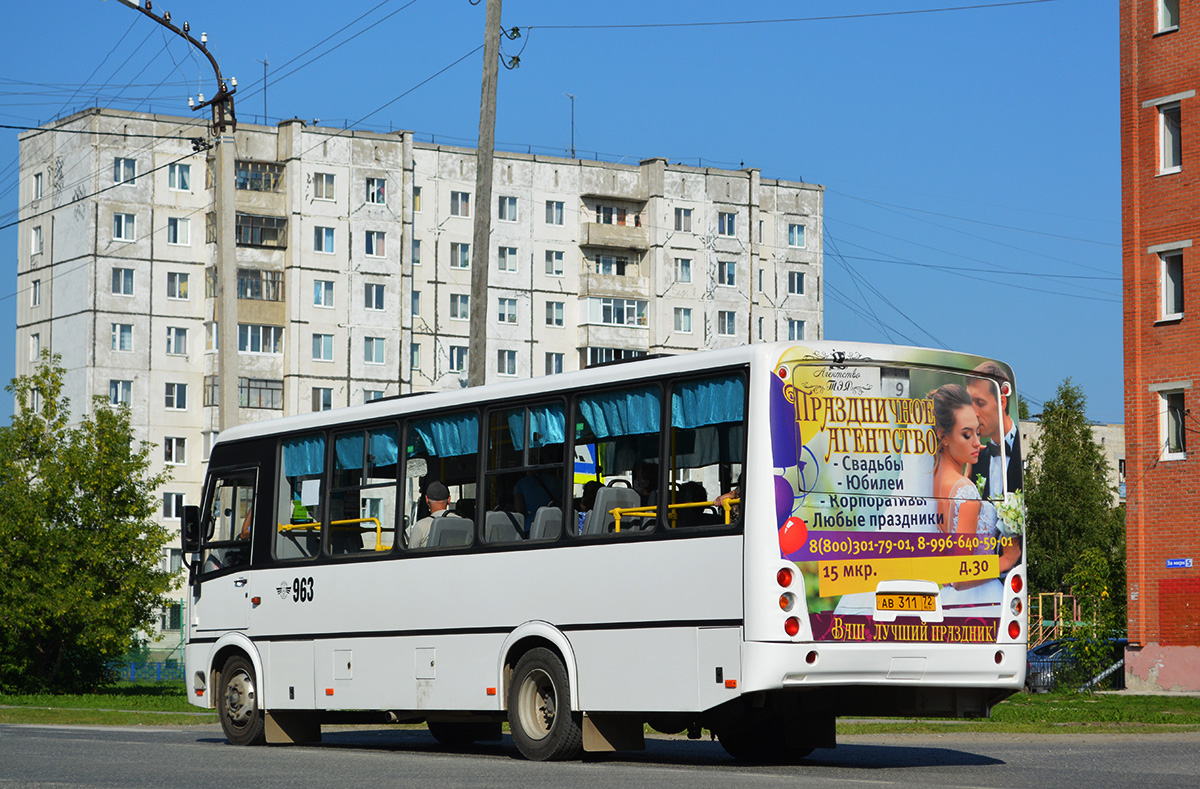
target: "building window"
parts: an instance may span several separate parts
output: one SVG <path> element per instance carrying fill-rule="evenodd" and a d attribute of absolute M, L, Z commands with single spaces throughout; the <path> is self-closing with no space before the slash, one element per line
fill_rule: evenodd
<path fill-rule="evenodd" d="M 364 403 L 368 403 L 377 400 L 382 399 L 385 395 L 385 390 L 378 390 L 364 389 Z"/>
<path fill-rule="evenodd" d="M 759 341 L 763 341 L 764 325 L 764 319 L 760 316 L 757 320 L 757 336 Z"/>
<path fill-rule="evenodd" d="M 169 164 L 168 171 L 168 185 L 170 190 L 179 191 L 191 191 L 190 182 L 190 164 L 182 163 Z"/>
<path fill-rule="evenodd" d="M 1167 320 L 1183 318 L 1184 309 L 1183 270 L 1183 255 L 1181 251 L 1171 251 L 1160 254 L 1161 266 L 1162 319 Z"/>
<path fill-rule="evenodd" d="M 589 298 L 589 318 L 591 323 L 618 326 L 646 326 L 646 310 L 647 302 L 642 300 L 615 298 Z"/>
<path fill-rule="evenodd" d="M 1185 406 L 1184 390 L 1160 392 L 1161 402 L 1160 412 L 1161 416 L 1162 447 L 1164 452 L 1163 459 L 1167 460 L 1182 459 L 1186 458 L 1186 436 L 1185 417 L 1187 413 Z"/>
<path fill-rule="evenodd" d="M 43 250 L 43 245 L 42 226 L 36 226 L 31 229 L 31 255 L 41 254 Z"/>
<path fill-rule="evenodd" d="M 674 231 L 692 233 L 692 209 L 675 207 L 674 212 Z"/>
<path fill-rule="evenodd" d="M 136 215 L 129 213 L 114 213 L 113 218 L 113 241 L 131 241 L 135 240 L 136 228 Z"/>
<path fill-rule="evenodd" d="M 39 361 L 41 348 L 40 341 L 40 333 L 34 333 L 30 335 L 29 350 L 29 358 L 31 362 Z"/>
<path fill-rule="evenodd" d="M 420 291 L 415 290 L 411 291 L 410 306 L 410 311 L 412 316 L 415 317 L 419 316 L 420 312 Z"/>
<path fill-rule="evenodd" d="M 385 238 L 386 234 L 382 231 L 365 231 L 365 253 L 367 256 L 382 257 L 386 256 Z"/>
<path fill-rule="evenodd" d="M 413 186 L 413 193 L 412 204 L 414 213 L 420 213 L 422 209 L 421 206 L 421 199 L 422 191 L 420 186 Z"/>
<path fill-rule="evenodd" d="M 789 247 L 798 248 L 805 248 L 805 226 L 802 224 L 789 224 L 788 229 L 788 243 Z"/>
<path fill-rule="evenodd" d="M 134 273 L 132 269 L 124 268 L 113 268 L 111 278 L 111 292 L 115 295 L 120 295 L 129 296 L 133 295 L 133 277 Z"/>
<path fill-rule="evenodd" d="M 470 244 L 467 243 L 455 242 L 450 244 L 451 252 L 450 268 L 458 269 L 469 269 L 470 265 Z"/>
<path fill-rule="evenodd" d="M 283 352 L 283 326 L 239 324 L 238 331 L 239 353 L 278 355 Z"/>
<path fill-rule="evenodd" d="M 333 361 L 333 342 L 334 338 L 332 334 L 314 333 L 312 336 L 312 359 L 315 361 Z"/>
<path fill-rule="evenodd" d="M 386 205 L 386 178 L 366 178 L 366 202 L 371 204 Z M 415 193 L 419 194 L 419 188 L 417 188 Z"/>
<path fill-rule="evenodd" d="M 314 251 L 320 253 L 331 254 L 335 252 L 334 241 L 334 228 L 318 226 L 314 228 Z"/>
<path fill-rule="evenodd" d="M 364 337 L 364 362 L 369 364 L 383 365 L 385 360 L 385 338 L 379 337 Z"/>
<path fill-rule="evenodd" d="M 312 390 L 312 410 L 315 412 L 327 411 L 332 409 L 332 388 L 314 387 Z"/>
<path fill-rule="evenodd" d="M 628 264 L 628 260 L 623 257 L 605 255 L 601 255 L 596 258 L 595 269 L 596 274 L 624 276 L 626 272 L 626 268 Z"/>
<path fill-rule="evenodd" d="M 587 366 L 592 366 L 617 361 L 642 357 L 646 355 L 645 351 L 621 348 L 601 347 L 588 347 L 581 350 L 581 358 L 586 359 Z"/>
<path fill-rule="evenodd" d="M 32 200 L 38 200 L 44 195 L 44 173 L 36 173 L 33 175 L 32 190 Z"/>
<path fill-rule="evenodd" d="M 675 258 L 675 279 L 677 283 L 692 283 L 692 260 L 687 258 Z"/>
<path fill-rule="evenodd" d="M 113 176 L 114 183 L 134 183 L 136 178 L 136 160 L 131 158 L 122 158 L 118 157 L 114 159 Z"/>
<path fill-rule="evenodd" d="M 250 246 L 283 248 L 287 246 L 286 239 L 287 220 L 282 217 L 264 216 L 245 214 L 237 214 L 235 221 L 235 241 L 238 246 Z"/>
<path fill-rule="evenodd" d="M 421 348 L 419 343 L 414 342 L 410 344 L 410 370 L 419 370 L 421 362 L 421 358 L 420 354 Z"/>
<path fill-rule="evenodd" d="M 717 316 L 717 334 L 721 336 L 733 336 L 735 333 L 735 313 L 732 311 L 718 311 Z"/>
<path fill-rule="evenodd" d="M 187 329 L 180 327 L 167 327 L 166 348 L 166 353 L 172 355 L 187 355 Z"/>
<path fill-rule="evenodd" d="M 498 320 L 500 323 L 517 324 L 517 303 L 515 298 L 504 298 L 502 297 L 498 299 Z"/>
<path fill-rule="evenodd" d="M 450 318 L 456 320 L 469 320 L 469 296 L 464 294 L 450 294 Z"/>
<path fill-rule="evenodd" d="M 547 200 L 545 205 L 546 207 L 546 223 L 553 225 L 564 225 L 564 203 L 561 201 L 555 201 Z"/>
<path fill-rule="evenodd" d="M 757 288 L 759 293 L 764 293 L 764 275 L 765 277 L 764 269 L 760 268 L 757 272 Z"/>
<path fill-rule="evenodd" d="M 168 519 L 177 519 L 181 517 L 185 501 L 185 495 L 181 493 L 164 492 L 163 497 L 163 518 Z"/>
<path fill-rule="evenodd" d="M 235 183 L 236 189 L 243 190 L 273 192 L 279 191 L 282 185 L 284 169 L 283 165 L 275 163 L 242 161 L 237 161 L 236 166 Z"/>
<path fill-rule="evenodd" d="M 164 463 L 171 465 L 182 465 L 186 464 L 186 438 L 182 437 L 165 437 L 163 442 L 164 452 Z"/>
<path fill-rule="evenodd" d="M 692 331 L 692 309 L 685 307 L 676 307 L 674 310 L 674 330 L 681 333 L 690 334 Z"/>
<path fill-rule="evenodd" d="M 334 282 L 325 280 L 315 280 L 313 302 L 314 306 L 324 308 L 334 308 Z"/>
<path fill-rule="evenodd" d="M 124 380 L 110 380 L 109 385 L 109 401 L 112 406 L 129 406 L 131 402 L 132 381 Z"/>
<path fill-rule="evenodd" d="M 805 291 L 805 279 L 804 272 L 792 271 L 788 273 L 788 293 L 794 295 L 803 295 Z"/>
<path fill-rule="evenodd" d="M 333 201 L 335 198 L 335 175 L 330 173 L 314 173 L 314 200 Z"/>
<path fill-rule="evenodd" d="M 414 239 L 412 242 L 412 262 L 414 266 L 421 265 L 421 243 L 419 239 Z"/>
<path fill-rule="evenodd" d="M 114 323 L 112 326 L 112 349 L 115 351 L 133 351 L 133 323 Z"/>
<path fill-rule="evenodd" d="M 601 205 L 596 208 L 595 223 L 615 225 L 626 225 L 627 217 L 627 209 L 613 206 Z"/>
<path fill-rule="evenodd" d="M 384 294 L 385 284 L 367 283 L 364 286 L 364 308 L 368 310 L 380 311 L 384 309 Z"/>
<path fill-rule="evenodd" d="M 470 193 L 459 191 L 451 191 L 451 215 L 459 217 L 470 217 Z"/>
<path fill-rule="evenodd" d="M 468 362 L 468 348 L 465 346 L 450 346 L 449 351 L 449 369 L 453 372 L 462 372 L 467 368 Z"/>
<path fill-rule="evenodd" d="M 718 285 L 733 287 L 736 286 L 736 263 L 733 261 L 718 261 L 717 267 L 718 269 Z"/>
<path fill-rule="evenodd" d="M 788 319 L 787 323 L 788 327 L 788 341 L 800 341 L 805 339 L 805 321 Z"/>
<path fill-rule="evenodd" d="M 498 270 L 505 272 L 515 272 L 517 269 L 517 249 L 512 247 L 499 247 L 498 254 Z"/>
<path fill-rule="evenodd" d="M 284 300 L 284 272 L 278 271 L 251 269 L 239 269 L 237 273 L 238 298 L 246 300 L 257 300 L 277 302 Z"/>
<path fill-rule="evenodd" d="M 564 354 L 560 352 L 547 352 L 545 355 L 545 374 L 550 375 L 562 373 L 563 371 Z"/>
<path fill-rule="evenodd" d="M 517 197 L 513 196 L 498 196 L 498 217 L 500 221 L 514 222 L 518 221 Z"/>
<path fill-rule="evenodd" d="M 718 235 L 731 237 L 735 236 L 735 221 L 736 215 L 731 212 L 718 212 Z"/>
<path fill-rule="evenodd" d="M 190 221 L 186 218 L 178 218 L 172 217 L 167 219 L 167 243 L 171 245 L 190 246 Z"/>
<path fill-rule="evenodd" d="M 545 262 L 546 274 L 552 276 L 560 277 L 564 275 L 564 254 L 562 251 L 546 250 Z"/>
<path fill-rule="evenodd" d="M 188 300 L 188 294 L 189 274 L 180 272 L 168 272 L 166 285 L 167 291 L 167 298 L 174 300 Z"/>
<path fill-rule="evenodd" d="M 38 307 L 41 303 L 41 279 L 34 279 L 31 284 L 30 292 L 31 294 L 31 307 Z"/>
<path fill-rule="evenodd" d="M 1172 173 L 1181 171 L 1182 161 L 1181 115 L 1180 104 L 1178 102 L 1159 106 L 1160 150 L 1160 173 Z"/>
<path fill-rule="evenodd" d="M 497 374 L 504 376 L 515 376 L 517 372 L 517 352 L 513 350 L 500 349 L 497 353 Z"/>
<path fill-rule="evenodd" d="M 239 406 L 247 408 L 278 410 L 283 410 L 283 381 L 279 380 L 248 378 L 238 378 L 239 394 Z"/>
<path fill-rule="evenodd" d="M 187 406 L 187 384 L 181 383 L 165 383 L 165 408 L 172 410 L 186 410 Z"/>
<path fill-rule="evenodd" d="M 564 324 L 564 302 L 556 301 L 546 301 L 546 326 L 562 327 Z"/>
<path fill-rule="evenodd" d="M 1158 0 L 1157 27 L 1157 32 L 1165 32 L 1177 29 L 1179 25 L 1179 0 Z"/>

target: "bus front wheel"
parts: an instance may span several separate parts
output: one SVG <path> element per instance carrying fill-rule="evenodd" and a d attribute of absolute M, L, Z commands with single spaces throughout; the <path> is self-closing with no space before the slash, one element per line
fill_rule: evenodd
<path fill-rule="evenodd" d="M 533 761 L 577 759 L 582 750 L 582 716 L 571 709 L 567 672 L 558 656 L 548 649 L 539 647 L 531 650 L 521 657 L 514 670 L 507 694 L 507 714 L 514 743 L 522 755 Z"/>
<path fill-rule="evenodd" d="M 265 742 L 265 724 L 263 712 L 259 704 L 257 681 L 252 663 L 245 656 L 237 655 L 227 660 L 221 672 L 217 700 L 218 711 L 222 728 L 229 742 L 236 745 L 259 745 Z"/>

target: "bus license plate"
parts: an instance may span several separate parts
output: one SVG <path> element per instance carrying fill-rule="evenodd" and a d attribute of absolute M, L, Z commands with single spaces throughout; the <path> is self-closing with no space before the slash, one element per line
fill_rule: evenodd
<path fill-rule="evenodd" d="M 929 612 L 936 610 L 936 602 L 935 595 L 929 594 L 898 594 L 876 594 L 877 609 L 881 611 L 906 611 Z"/>

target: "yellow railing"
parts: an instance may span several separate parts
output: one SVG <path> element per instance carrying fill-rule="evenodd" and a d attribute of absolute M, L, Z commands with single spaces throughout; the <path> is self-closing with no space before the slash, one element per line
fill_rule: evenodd
<path fill-rule="evenodd" d="M 381 523 L 377 518 L 371 517 L 369 518 L 347 519 L 332 521 L 330 525 L 334 527 L 334 531 L 354 531 L 360 533 L 375 531 L 376 541 L 375 551 L 389 550 L 389 546 L 384 546 L 382 540 L 382 528 Z M 297 531 L 320 532 L 322 527 L 321 523 L 316 521 L 304 522 L 306 523 L 277 524 L 279 532 Z M 373 523 L 374 527 L 362 527 L 355 524 Z"/>
<path fill-rule="evenodd" d="M 614 508 L 608 512 L 614 516 L 614 531 L 620 533 L 622 517 L 654 517 L 657 513 L 657 505 L 651 505 L 634 507 Z M 709 501 L 668 504 L 668 517 L 671 522 L 670 527 L 675 528 L 678 509 L 718 506 L 715 500 Z M 732 520 L 731 510 L 734 505 L 740 504 L 740 498 L 726 498 L 719 506 L 724 510 L 724 522 L 727 526 Z"/>

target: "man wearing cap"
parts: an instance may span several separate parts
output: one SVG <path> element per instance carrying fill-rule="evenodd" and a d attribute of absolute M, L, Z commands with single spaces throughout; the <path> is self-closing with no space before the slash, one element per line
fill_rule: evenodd
<path fill-rule="evenodd" d="M 430 511 L 430 515 L 417 521 L 411 528 L 408 537 L 408 548 L 414 548 L 426 547 L 433 523 L 435 518 L 443 517 L 449 513 L 449 490 L 441 481 L 435 480 L 427 485 L 425 492 L 425 499 Z"/>

